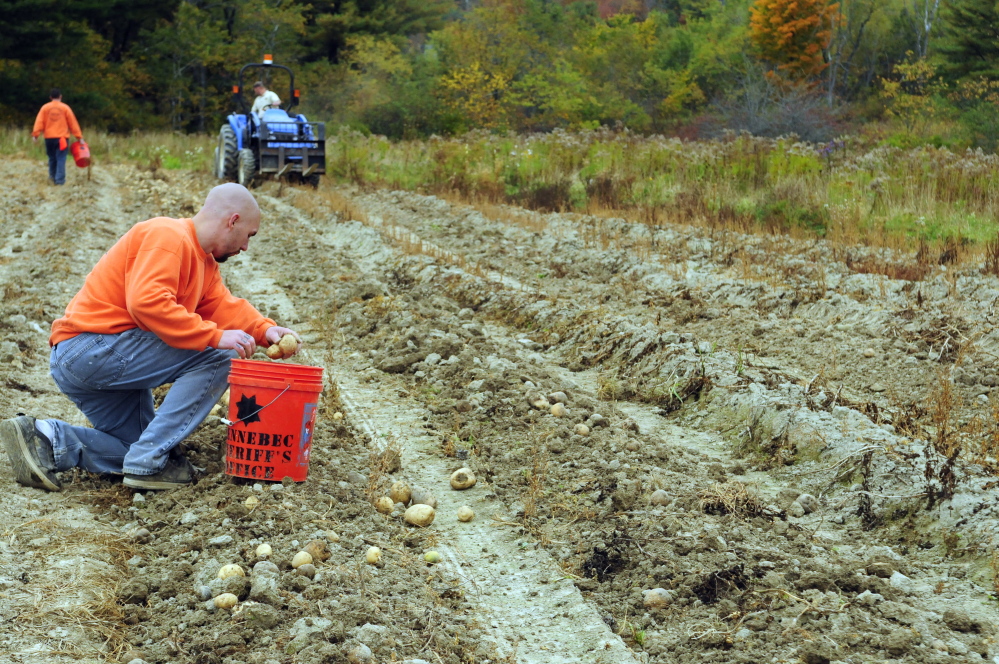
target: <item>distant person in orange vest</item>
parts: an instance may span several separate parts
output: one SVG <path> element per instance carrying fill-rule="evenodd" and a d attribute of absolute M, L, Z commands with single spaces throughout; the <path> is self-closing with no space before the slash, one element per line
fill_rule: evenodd
<path fill-rule="evenodd" d="M 81 130 L 75 115 L 69 106 L 62 102 L 61 91 L 57 88 L 53 88 L 50 93 L 50 102 L 42 106 L 36 118 L 32 134 L 33 139 L 36 143 L 39 135 L 44 134 L 46 150 L 49 161 L 49 180 L 56 185 L 63 185 L 65 181 L 65 165 L 68 148 L 68 140 L 71 135 L 79 141 L 83 140 Z"/>

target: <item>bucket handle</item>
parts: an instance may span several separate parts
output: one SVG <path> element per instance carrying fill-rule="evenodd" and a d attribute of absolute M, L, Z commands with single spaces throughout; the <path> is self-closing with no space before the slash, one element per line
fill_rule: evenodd
<path fill-rule="evenodd" d="M 264 409 L 276 402 L 280 397 L 292 387 L 290 383 L 270 402 L 262 406 L 255 411 L 246 415 L 244 418 L 239 418 L 234 422 L 224 417 L 219 418 L 222 423 L 227 426 L 232 426 L 237 423 L 240 423 L 262 411 Z"/>

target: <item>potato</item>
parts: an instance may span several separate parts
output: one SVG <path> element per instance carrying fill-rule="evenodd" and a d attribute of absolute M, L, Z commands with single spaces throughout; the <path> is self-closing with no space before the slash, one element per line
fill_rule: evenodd
<path fill-rule="evenodd" d="M 376 565 L 380 563 L 382 558 L 382 553 L 380 548 L 372 546 L 368 548 L 365 555 L 365 559 L 368 564 Z"/>
<path fill-rule="evenodd" d="M 225 609 L 229 609 L 235 606 L 238 602 L 238 597 L 231 593 L 223 593 L 213 598 L 214 605 L 218 608 Z"/>
<path fill-rule="evenodd" d="M 462 468 L 455 471 L 450 478 L 450 484 L 453 489 L 458 490 L 462 490 L 467 489 L 475 485 L 477 480 L 472 470 L 468 468 Z"/>
<path fill-rule="evenodd" d="M 420 527 L 425 527 L 431 525 L 435 517 L 435 512 L 434 508 L 423 504 L 414 504 L 408 508 L 404 514 L 404 520 L 408 523 Z"/>
<path fill-rule="evenodd" d="M 292 356 L 298 349 L 298 340 L 293 334 L 285 334 L 279 341 L 277 345 L 283 353 L 285 358 Z"/>
<path fill-rule="evenodd" d="M 224 579 L 236 576 L 245 576 L 245 572 L 239 565 L 233 564 L 227 564 L 220 568 L 217 575 L 219 579 Z"/>
<path fill-rule="evenodd" d="M 283 359 L 284 354 L 278 344 L 273 344 L 265 350 L 265 354 L 272 359 Z"/>
<path fill-rule="evenodd" d="M 307 564 L 313 564 L 313 558 L 311 554 L 305 551 L 298 551 L 293 558 L 292 563 L 292 567 L 296 569 L 301 566 Z"/>
<path fill-rule="evenodd" d="M 575 425 L 574 429 L 574 433 L 583 436 L 588 436 L 590 432 L 589 427 L 585 424 L 580 423 Z"/>
<path fill-rule="evenodd" d="M 567 414 L 567 410 L 563 404 L 559 403 L 555 403 L 555 404 L 551 406 L 550 411 L 551 415 L 558 417 L 563 417 Z"/>
<path fill-rule="evenodd" d="M 256 496 L 250 495 L 252 496 L 247 497 L 244 504 L 246 508 L 251 510 L 259 505 L 260 501 Z"/>
<path fill-rule="evenodd" d="M 457 510 L 457 516 L 458 520 L 462 522 L 466 522 L 471 521 L 474 517 L 474 512 L 469 506 L 463 506 Z"/>
<path fill-rule="evenodd" d="M 255 553 L 257 557 L 261 559 L 265 559 L 272 555 L 273 551 L 271 545 L 266 543 L 262 543 L 256 548 Z"/>
<path fill-rule="evenodd" d="M 412 490 L 406 482 L 402 481 L 397 481 L 392 484 L 389 492 L 389 496 L 394 503 L 399 503 L 408 504 L 412 497 Z"/>
<path fill-rule="evenodd" d="M 436 551 L 429 551 L 425 553 L 424 557 L 424 561 L 430 564 L 435 564 L 441 562 L 441 558 L 440 554 Z"/>
<path fill-rule="evenodd" d="M 394 503 L 393 499 L 387 496 L 381 496 L 375 502 L 375 507 L 377 511 L 383 514 L 390 514 L 394 508 Z"/>

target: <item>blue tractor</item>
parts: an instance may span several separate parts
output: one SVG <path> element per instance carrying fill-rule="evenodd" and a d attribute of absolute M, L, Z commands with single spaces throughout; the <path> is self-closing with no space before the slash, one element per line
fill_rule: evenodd
<path fill-rule="evenodd" d="M 216 177 L 225 180 L 234 180 L 247 187 L 264 178 L 282 178 L 318 186 L 320 177 L 326 172 L 325 145 L 325 123 L 309 122 L 303 114 L 291 115 L 288 111 L 299 104 L 299 92 L 294 85 L 294 74 L 288 67 L 273 64 L 271 55 L 265 55 L 262 63 L 247 64 L 240 69 L 237 85 L 233 86 L 233 95 L 238 112 L 231 114 L 220 130 L 214 157 L 214 170 Z M 267 80 L 274 68 L 285 71 L 290 77 L 289 95 L 283 108 L 270 108 L 259 113 L 252 112 L 243 93 L 245 72 L 250 69 L 264 69 L 262 79 Z"/>

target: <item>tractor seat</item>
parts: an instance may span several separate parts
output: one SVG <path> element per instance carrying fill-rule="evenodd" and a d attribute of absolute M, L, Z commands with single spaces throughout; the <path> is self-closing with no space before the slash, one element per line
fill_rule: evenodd
<path fill-rule="evenodd" d="M 294 119 L 290 117 L 286 111 L 282 109 L 267 109 L 264 113 L 261 119 L 266 123 L 275 122 L 294 122 Z"/>

